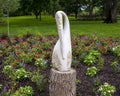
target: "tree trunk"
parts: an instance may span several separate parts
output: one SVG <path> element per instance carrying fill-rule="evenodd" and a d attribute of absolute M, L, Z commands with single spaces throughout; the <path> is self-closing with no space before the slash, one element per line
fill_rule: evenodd
<path fill-rule="evenodd" d="M 89 17 L 92 18 L 93 16 L 93 6 L 91 5 L 89 5 Z"/>
<path fill-rule="evenodd" d="M 38 19 L 38 15 L 36 15 L 36 19 Z"/>
<path fill-rule="evenodd" d="M 40 11 L 40 17 L 39 15 L 40 18 L 40 22 L 41 20 L 41 13 Z"/>
<path fill-rule="evenodd" d="M 75 85 L 76 77 L 76 71 L 72 69 L 69 71 L 65 72 L 61 72 L 54 69 L 51 69 L 50 79 L 50 83 L 49 90 L 50 96 L 76 96 L 76 83 Z"/>
<path fill-rule="evenodd" d="M 76 11 L 75 14 L 75 19 L 77 19 L 78 15 L 78 11 Z"/>
<path fill-rule="evenodd" d="M 36 18 L 37 20 L 40 13 L 40 11 L 38 10 L 34 10 L 33 14 L 34 13 L 36 17 Z"/>
<path fill-rule="evenodd" d="M 118 4 L 118 0 L 106 0 L 106 19 L 103 21 L 106 23 L 116 23 L 117 21 L 117 12 Z"/>

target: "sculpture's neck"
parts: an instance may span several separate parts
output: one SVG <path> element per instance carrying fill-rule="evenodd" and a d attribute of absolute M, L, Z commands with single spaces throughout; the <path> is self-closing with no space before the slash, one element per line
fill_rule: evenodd
<path fill-rule="evenodd" d="M 64 20 L 64 25 L 63 30 L 64 34 L 66 34 L 70 35 L 70 27 L 68 18 L 65 13 L 62 13 Z"/>
<path fill-rule="evenodd" d="M 65 48 L 66 44 L 67 43 L 70 47 L 71 50 L 71 43 L 70 32 L 70 28 L 69 21 L 67 16 L 64 12 L 60 11 L 58 11 L 55 16 L 56 17 L 56 21 L 59 35 L 60 44 L 63 60 L 65 57 L 64 58 L 66 51 L 65 53 L 66 49 L 65 50 L 66 46 Z M 63 21 L 64 19 L 64 23 L 63 25 Z"/>
<path fill-rule="evenodd" d="M 56 13 L 56 18 L 57 26 L 59 34 L 59 35 L 62 34 L 66 34 L 70 35 L 70 28 L 69 21 L 67 16 L 64 12 L 60 11 Z"/>

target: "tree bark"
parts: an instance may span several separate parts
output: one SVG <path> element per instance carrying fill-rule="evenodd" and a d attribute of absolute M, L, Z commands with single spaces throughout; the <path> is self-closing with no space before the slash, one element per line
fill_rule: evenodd
<path fill-rule="evenodd" d="M 89 5 L 89 17 L 92 18 L 93 16 L 93 6 L 91 5 Z"/>
<path fill-rule="evenodd" d="M 65 72 L 61 72 L 54 69 L 51 69 L 50 79 L 50 83 L 49 90 L 50 96 L 76 96 L 76 83 L 75 85 L 76 77 L 76 71 L 72 69 L 69 71 Z"/>
<path fill-rule="evenodd" d="M 77 19 L 78 15 L 78 11 L 76 11 L 75 14 L 75 19 Z"/>
<path fill-rule="evenodd" d="M 118 0 L 106 0 L 106 10 L 105 14 L 106 12 L 106 17 L 104 21 L 106 23 L 116 23 L 117 21 L 117 12 L 118 4 Z"/>
<path fill-rule="evenodd" d="M 40 17 L 39 15 L 40 18 L 40 22 L 41 20 L 41 13 L 40 11 Z"/>

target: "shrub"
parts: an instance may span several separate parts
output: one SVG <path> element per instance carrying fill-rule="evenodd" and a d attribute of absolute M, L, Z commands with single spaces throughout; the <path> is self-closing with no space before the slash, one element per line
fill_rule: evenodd
<path fill-rule="evenodd" d="M 98 91 L 100 94 L 100 96 L 112 96 L 112 95 L 116 90 L 116 88 L 108 83 L 106 81 L 104 84 L 99 87 Z"/>
<path fill-rule="evenodd" d="M 93 67 L 87 68 L 87 73 L 85 74 L 89 76 L 92 77 L 96 75 L 98 70 L 94 65 Z"/>
<path fill-rule="evenodd" d="M 4 66 L 4 67 L 2 71 L 3 73 L 8 75 L 9 78 L 13 79 L 14 77 L 14 70 L 12 66 L 11 65 L 8 65 Z"/>
<path fill-rule="evenodd" d="M 40 91 L 42 91 L 44 89 L 45 81 L 42 74 L 41 76 L 40 74 L 36 72 L 33 74 L 31 74 L 32 78 L 31 76 L 31 81 L 36 83 L 37 86 Z"/>
<path fill-rule="evenodd" d="M 47 67 L 45 60 L 41 58 L 39 58 L 35 61 L 35 65 L 42 68 L 44 71 Z"/>
<path fill-rule="evenodd" d="M 120 58 L 120 45 L 117 45 L 117 46 L 113 48 L 113 52 Z"/>
<path fill-rule="evenodd" d="M 85 57 L 84 62 L 87 63 L 85 64 L 89 66 L 94 65 L 94 64 L 98 58 L 99 58 L 101 54 L 97 51 L 95 50 L 91 50 L 89 54 Z"/>
<path fill-rule="evenodd" d="M 115 61 L 111 63 L 111 66 L 114 68 L 115 72 L 119 72 L 120 71 L 119 66 L 119 65 L 118 61 Z"/>
<path fill-rule="evenodd" d="M 17 90 L 16 91 L 15 93 L 10 96 L 33 96 L 33 88 L 30 86 L 24 86 L 26 87 L 21 87 Z"/>
<path fill-rule="evenodd" d="M 17 69 L 15 73 L 16 79 L 19 80 L 19 81 L 29 77 L 29 72 L 25 71 L 25 69 L 23 68 L 19 68 L 21 69 Z"/>

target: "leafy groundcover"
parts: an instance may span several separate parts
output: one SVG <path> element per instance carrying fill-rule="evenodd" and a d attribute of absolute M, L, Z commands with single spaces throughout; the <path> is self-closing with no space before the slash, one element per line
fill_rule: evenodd
<path fill-rule="evenodd" d="M 49 96 L 49 77 L 50 69 L 53 67 L 51 62 L 52 52 L 55 44 L 56 44 L 58 36 L 34 36 L 36 35 L 27 34 L 27 35 L 16 37 L 18 36 L 14 37 L 1 36 L 0 45 L 0 96 Z M 113 39 L 112 37 L 106 38 L 99 38 L 95 36 L 73 36 L 72 39 L 72 50 L 73 56 L 72 68 L 76 69 L 77 73 L 76 87 L 76 96 L 120 96 L 120 79 L 119 81 L 120 75 L 120 39 L 118 38 Z"/>

